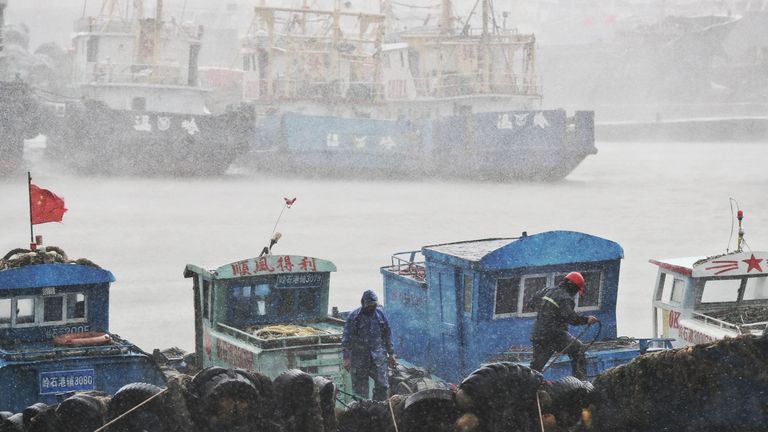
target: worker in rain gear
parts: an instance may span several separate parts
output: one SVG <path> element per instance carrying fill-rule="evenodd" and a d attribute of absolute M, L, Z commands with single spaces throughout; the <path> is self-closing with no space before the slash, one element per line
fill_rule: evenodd
<path fill-rule="evenodd" d="M 581 316 L 574 312 L 575 303 L 574 299 L 576 294 L 585 295 L 585 280 L 579 272 L 570 272 L 556 287 L 549 287 L 537 292 L 531 300 L 537 304 L 537 316 L 533 326 L 531 341 L 533 349 L 533 359 L 531 363 L 531 368 L 541 372 L 547 362 L 553 354 L 562 352 L 571 358 L 572 370 L 572 375 L 581 380 L 586 379 L 586 361 L 583 344 L 568 332 L 568 325 L 590 325 L 596 322 L 597 318 L 593 316 Z"/>
<path fill-rule="evenodd" d="M 343 357 L 343 367 L 350 371 L 355 392 L 362 397 L 367 398 L 369 386 L 368 381 L 369 377 L 374 380 L 373 400 L 385 400 L 388 396 L 387 364 L 395 366 L 396 362 L 393 346 L 391 340 L 391 330 L 384 313 L 378 306 L 378 298 L 372 290 L 366 290 L 361 299 L 361 307 L 351 312 L 346 320 L 342 337 Z"/>

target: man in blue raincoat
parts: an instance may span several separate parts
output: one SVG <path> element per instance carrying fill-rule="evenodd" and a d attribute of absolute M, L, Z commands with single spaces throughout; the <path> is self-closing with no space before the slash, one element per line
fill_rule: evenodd
<path fill-rule="evenodd" d="M 385 400 L 388 396 L 387 364 L 395 366 L 396 360 L 392 343 L 390 327 L 383 311 L 379 308 L 377 295 L 372 290 L 366 290 L 363 295 L 361 301 L 361 307 L 351 312 L 346 320 L 342 338 L 343 356 L 343 367 L 350 371 L 355 392 L 362 397 L 367 398 L 369 386 L 368 381 L 369 377 L 374 380 L 373 400 Z"/>

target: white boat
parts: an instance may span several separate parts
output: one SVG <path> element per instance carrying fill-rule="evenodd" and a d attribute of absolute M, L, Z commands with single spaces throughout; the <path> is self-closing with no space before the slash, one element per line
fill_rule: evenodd
<path fill-rule="evenodd" d="M 83 99 L 61 104 L 56 112 L 61 119 L 52 128 L 48 143 L 52 156 L 80 170 L 102 172 L 125 171 L 144 174 L 218 174 L 224 172 L 232 161 L 247 150 L 247 140 L 252 133 L 253 119 L 244 111 L 236 110 L 217 115 L 210 114 L 204 102 L 209 91 L 198 85 L 198 63 L 203 28 L 163 20 L 163 0 L 157 0 L 154 17 L 144 17 L 143 1 L 135 1 L 133 11 L 125 11 L 118 0 L 103 0 L 100 16 L 82 18 L 76 22 L 73 40 L 73 84 Z"/>
<path fill-rule="evenodd" d="M 768 325 L 768 252 L 744 250 L 743 230 L 741 226 L 743 212 L 738 210 L 739 236 L 736 250 L 719 255 L 668 259 L 650 259 L 651 263 L 658 266 L 653 302 L 653 323 L 655 336 L 675 339 L 673 346 L 698 344 L 745 335 L 763 335 Z"/>

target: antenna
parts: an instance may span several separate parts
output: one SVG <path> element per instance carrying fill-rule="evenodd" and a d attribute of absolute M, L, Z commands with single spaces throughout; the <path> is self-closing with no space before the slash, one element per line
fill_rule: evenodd
<path fill-rule="evenodd" d="M 733 234 L 734 228 L 733 207 L 735 202 L 737 211 L 736 216 L 737 221 L 738 219 L 738 229 L 737 246 L 735 252 L 742 252 L 742 245 L 745 244 L 744 236 L 744 232 L 742 224 L 743 216 L 743 212 L 740 208 L 739 204 L 736 200 L 731 197 L 729 197 L 732 219 L 731 232 L 729 238 L 728 245 L 726 249 L 726 253 L 729 253 L 730 244 Z"/>
<path fill-rule="evenodd" d="M 297 198 L 291 198 L 293 199 L 284 198 L 284 205 L 277 219 L 271 235 L 269 246 L 265 246 L 262 250 L 259 256 L 267 255 L 271 255 L 271 249 L 279 240 L 282 236 L 282 234 L 276 231 L 279 221 L 283 213 L 286 208 L 290 208 L 295 202 Z"/>

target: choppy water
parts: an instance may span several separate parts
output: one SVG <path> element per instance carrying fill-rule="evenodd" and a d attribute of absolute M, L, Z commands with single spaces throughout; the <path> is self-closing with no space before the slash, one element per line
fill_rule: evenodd
<path fill-rule="evenodd" d="M 332 276 L 331 304 L 346 310 L 355 306 L 363 289 L 382 291 L 379 267 L 389 264 L 391 253 L 419 249 L 422 245 L 479 238 L 509 236 L 558 229 L 582 231 L 617 241 L 626 250 L 620 280 L 618 312 L 620 335 L 650 336 L 651 292 L 656 270 L 647 259 L 718 253 L 726 249 L 732 224 L 728 197 L 736 198 L 745 212 L 746 241 L 756 250 L 768 248 L 768 143 L 598 143 L 599 153 L 590 157 L 564 181 L 555 183 L 460 183 L 421 181 L 377 181 L 280 178 L 239 171 L 217 179 L 88 178 L 69 175 L 39 161 L 31 164 L 35 183 L 64 197 L 69 210 L 61 224 L 36 225 L 36 234 L 44 234 L 46 244 L 60 246 L 73 258 L 86 257 L 114 272 L 117 279 L 111 290 L 111 330 L 146 348 L 176 346 L 193 349 L 193 317 L 191 281 L 182 277 L 187 262 L 211 268 L 258 254 L 268 240 L 286 196 L 299 198 L 293 208 L 285 210 L 277 230 L 284 236 L 273 252 L 303 254 L 331 259 L 340 270 Z M 29 243 L 28 206 L 25 174 L 0 180 L 0 248 L 3 252 Z"/>

